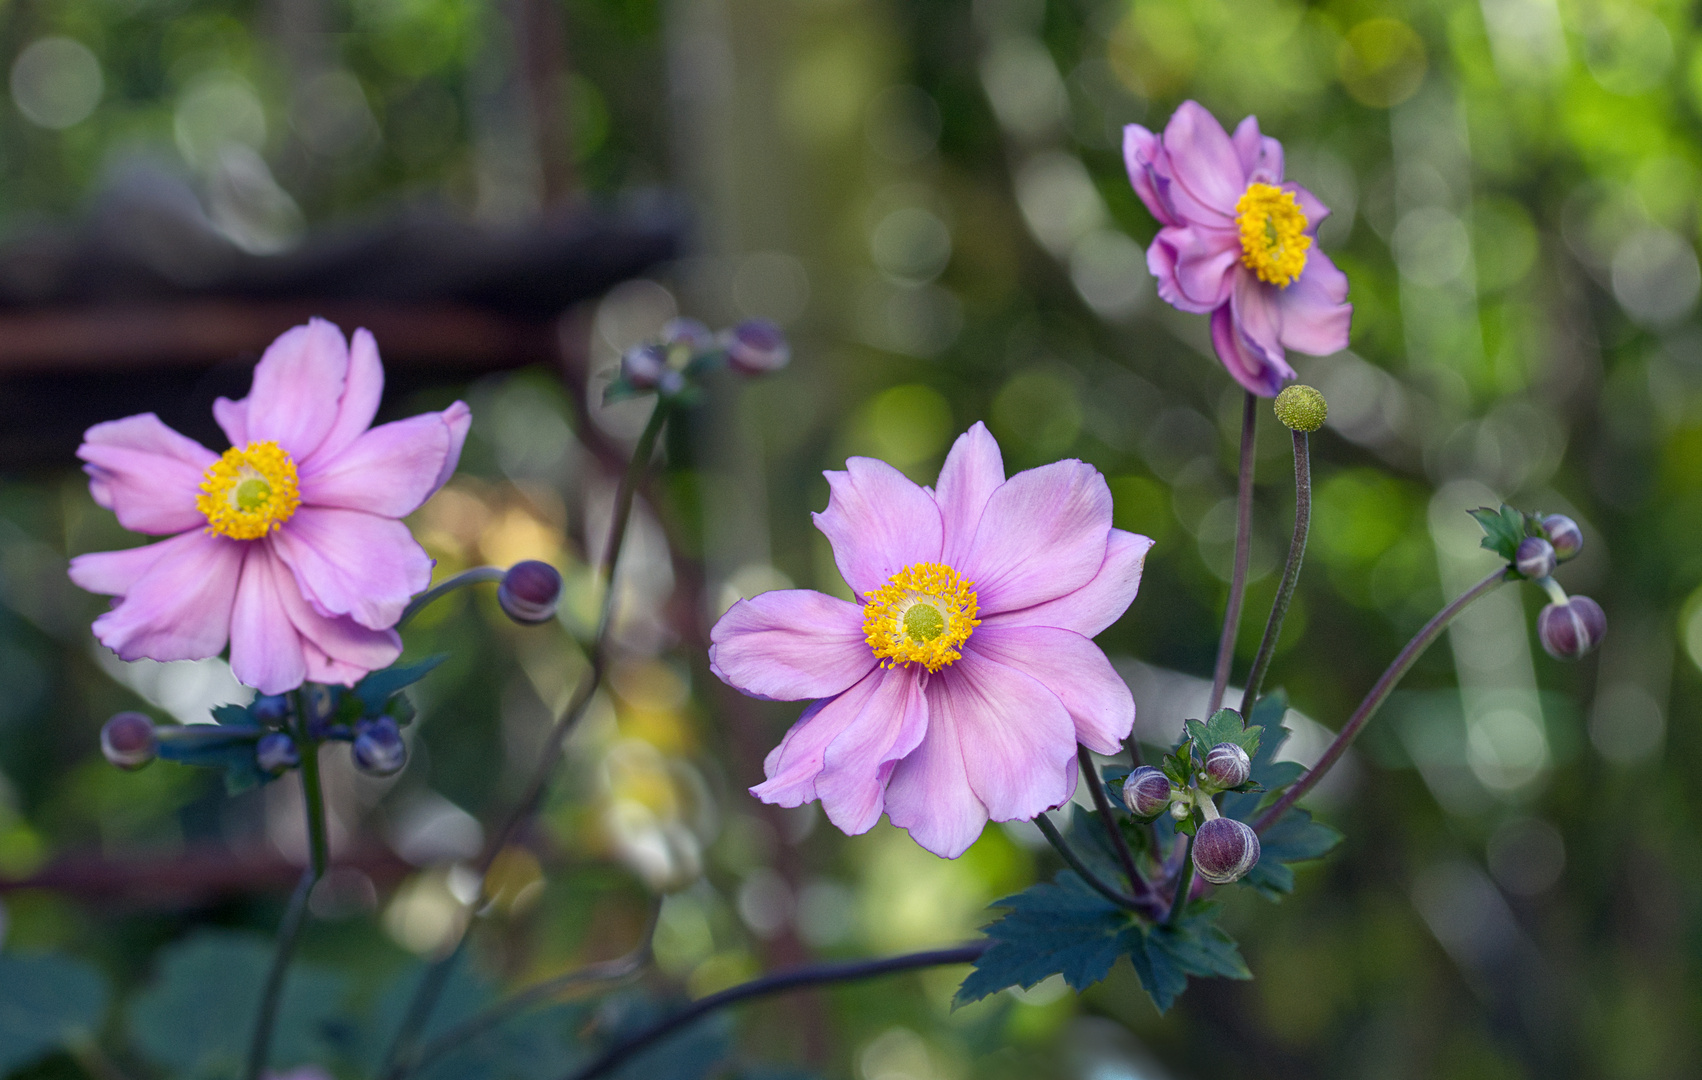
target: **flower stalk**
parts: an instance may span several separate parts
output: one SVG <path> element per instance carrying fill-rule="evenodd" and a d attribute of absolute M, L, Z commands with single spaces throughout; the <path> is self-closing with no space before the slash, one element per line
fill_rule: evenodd
<path fill-rule="evenodd" d="M 1164 925 L 1174 925 L 1186 904 L 1192 887 L 1194 872 L 1193 854 L 1195 837 L 1191 835 L 1187 839 L 1187 843 L 1177 875 L 1175 891 L 1168 912 L 1163 921 Z"/>
<path fill-rule="evenodd" d="M 1380 705 L 1428 647 L 1466 607 L 1509 579 L 1507 566 L 1499 566 L 1486 577 L 1442 609 L 1410 640 L 1380 677 L 1316 763 L 1254 822 L 1255 831 L 1264 832 L 1314 786 L 1340 758 Z"/>
<path fill-rule="evenodd" d="M 397 629 L 407 624 L 418 612 L 444 596 L 461 588 L 481 583 L 501 581 L 506 571 L 501 568 L 490 566 L 481 566 L 464 571 L 442 582 L 416 597 L 406 607 L 396 625 Z"/>
<path fill-rule="evenodd" d="M 1112 848 L 1118 858 L 1131 889 L 1139 893 L 1145 883 L 1138 873 L 1132 853 L 1112 813 L 1107 796 L 1090 751 L 1084 746 L 1077 745 L 1078 762 L 1084 782 L 1087 786 Z"/>
<path fill-rule="evenodd" d="M 1220 709 L 1227 688 L 1244 600 L 1249 558 L 1254 465 L 1254 450 L 1258 397 L 1250 391 L 1245 394 L 1239 458 L 1236 533 L 1230 588 L 1216 660 L 1207 716 Z"/>
<path fill-rule="evenodd" d="M 1296 493 L 1296 515 L 1290 550 L 1260 645 L 1248 675 L 1242 703 L 1242 713 L 1247 716 L 1261 695 L 1263 682 L 1273 658 L 1286 614 L 1295 591 L 1308 538 L 1312 505 L 1311 474 L 1309 458 L 1309 434 L 1295 429 L 1292 433 L 1295 463 Z"/>
<path fill-rule="evenodd" d="M 1034 819 L 1036 825 L 1050 844 L 1073 870 L 1092 888 L 1114 904 L 1129 910 L 1144 913 L 1144 909 L 1133 898 L 1118 891 L 1092 871 L 1063 837 L 1055 825 L 1044 813 Z"/>

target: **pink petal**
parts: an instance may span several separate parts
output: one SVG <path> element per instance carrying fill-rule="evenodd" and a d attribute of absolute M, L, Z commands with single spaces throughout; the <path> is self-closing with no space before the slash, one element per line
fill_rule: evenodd
<path fill-rule="evenodd" d="M 85 462 L 95 503 L 113 511 L 126 529 L 158 536 L 204 527 L 208 523 L 194 503 L 206 471 L 218 459 L 218 455 L 166 426 L 151 412 L 99 424 L 89 428 L 76 455 Z"/>
<path fill-rule="evenodd" d="M 1213 312 L 1210 328 L 1215 350 L 1229 372 L 1245 389 L 1262 396 L 1275 396 L 1287 380 L 1295 377 L 1276 338 L 1273 307 L 1268 298 L 1256 293 L 1258 288 L 1271 289 L 1249 274 L 1241 275 L 1231 302 Z M 1250 298 L 1248 308 L 1253 317 L 1251 327 L 1242 323 L 1237 302 L 1244 294 Z"/>
<path fill-rule="evenodd" d="M 1097 636 L 1122 616 L 1138 592 L 1145 558 L 1153 543 L 1150 538 L 1115 528 L 1110 533 L 1104 561 L 1096 574 L 1088 583 L 1065 595 L 1028 608 L 985 617 L 977 634 L 990 627 L 1007 626 L 1047 626 L 1070 630 L 1089 638 Z"/>
<path fill-rule="evenodd" d="M 1196 313 L 1209 313 L 1230 298 L 1237 266 L 1243 253 L 1235 231 L 1219 228 L 1193 227 L 1184 229 L 1165 229 L 1155 240 L 1149 251 L 1148 266 L 1158 277 L 1158 288 L 1161 298 L 1181 310 Z M 1159 257 L 1167 272 L 1161 275 L 1153 253 L 1162 246 L 1165 253 Z"/>
<path fill-rule="evenodd" d="M 348 364 L 344 387 L 330 428 L 311 458 L 301 463 L 304 472 L 346 449 L 369 428 L 379 408 L 384 384 L 384 375 L 375 340 L 368 330 L 362 328 L 355 331 L 348 353 Z"/>
<path fill-rule="evenodd" d="M 778 590 L 736 602 L 712 627 L 709 655 L 712 672 L 729 685 L 750 696 L 771 700 L 797 700 L 835 696 L 863 678 L 876 662 L 862 630 L 862 607 L 811 590 Z"/>
<path fill-rule="evenodd" d="M 1074 776 L 1066 766 L 1076 758 L 1075 724 L 1057 696 L 1032 677 L 981 655 L 971 646 L 965 648 L 962 658 L 930 679 L 927 691 L 930 729 L 938 716 L 947 715 L 958 738 L 964 770 L 972 790 L 993 821 L 1030 819 L 1068 799 L 1074 791 Z"/>
<path fill-rule="evenodd" d="M 1160 193 L 1155 175 L 1161 167 L 1168 173 L 1168 163 L 1164 159 L 1164 150 L 1162 142 L 1157 135 L 1139 124 L 1128 124 L 1124 130 L 1123 152 L 1127 172 L 1134 190 L 1162 226 L 1174 226 L 1184 224 Z"/>
<path fill-rule="evenodd" d="M 402 644 L 399 634 L 394 629 L 371 629 L 360 625 L 348 617 L 329 617 L 315 610 L 301 594 L 291 587 L 294 583 L 284 571 L 281 563 L 274 563 L 274 574 L 286 613 L 300 636 L 309 680 L 351 685 L 370 672 L 392 665 L 401 656 Z"/>
<path fill-rule="evenodd" d="M 437 479 L 450 448 L 450 428 L 440 413 L 428 413 L 367 430 L 337 453 L 315 453 L 312 463 L 300 471 L 300 494 L 304 506 L 334 507 L 361 511 L 389 518 L 399 518 L 415 511 L 437 488 Z"/>
<path fill-rule="evenodd" d="M 985 506 L 993 491 L 1006 481 L 999 445 L 982 422 L 978 422 L 956 440 L 939 474 L 935 496 L 942 520 L 944 541 L 941 562 L 954 566 L 967 555 Z"/>
<path fill-rule="evenodd" d="M 1132 731 L 1136 708 L 1130 689 L 1113 667 L 1102 650 L 1084 635 L 1048 626 L 981 626 L 975 632 L 971 643 L 976 653 L 1034 678 L 1061 701 L 1074 723 L 1075 741 L 1102 755 L 1119 753 L 1123 741 Z"/>
<path fill-rule="evenodd" d="M 928 851 L 945 858 L 957 858 L 978 839 L 988 819 L 987 810 L 971 788 L 965 768 L 962 741 L 967 733 L 960 729 L 961 718 L 955 713 L 934 710 L 934 689 L 941 681 L 937 676 L 929 679 L 927 731 L 918 747 L 895 765 L 886 786 L 884 804 L 891 823 L 908 831 L 913 840 Z"/>
<path fill-rule="evenodd" d="M 973 583 L 982 616 L 1028 607 L 1070 593 L 1092 579 L 1104 561 L 1113 505 L 1106 482 L 1094 467 L 1079 461 L 1065 460 L 1020 473 L 995 490 L 983 514 L 969 555 L 956 570 Z"/>
<path fill-rule="evenodd" d="M 247 398 L 235 402 L 220 396 L 213 402 L 213 415 L 232 446 L 240 448 L 245 447 L 249 441 L 247 435 Z"/>
<path fill-rule="evenodd" d="M 456 469 L 470 426 L 471 418 L 470 407 L 463 402 L 457 401 L 440 414 L 448 426 L 450 433 L 450 446 L 436 481 L 434 492 L 445 484 Z"/>
<path fill-rule="evenodd" d="M 361 625 L 377 631 L 393 627 L 411 596 L 428 587 L 433 563 L 402 522 L 352 510 L 304 506 L 269 541 L 279 559 L 292 570 L 301 593 L 325 616 L 348 615 Z"/>
<path fill-rule="evenodd" d="M 285 595 L 296 591 L 287 571 L 278 566 L 268 544 L 254 543 L 246 561 L 231 618 L 231 644 L 230 661 L 234 675 L 241 682 L 268 694 L 282 693 L 300 686 L 308 675 L 300 636 L 289 618 L 285 605 Z"/>
<path fill-rule="evenodd" d="M 1215 117 L 1202 106 L 1191 100 L 1182 103 L 1172 116 L 1164 132 L 1163 141 L 1175 186 L 1168 196 L 1186 222 L 1223 225 L 1235 217 L 1234 206 L 1246 188 L 1246 176 L 1234 144 Z"/>
<path fill-rule="evenodd" d="M 812 703 L 788 732 L 779 746 L 770 752 L 764 763 L 766 782 L 749 789 L 761 801 L 786 807 L 795 807 L 816 799 L 815 779 L 822 770 L 826 749 L 861 713 L 865 705 L 889 676 L 906 677 L 902 671 L 876 667 L 842 694 Z"/>
<path fill-rule="evenodd" d="M 849 836 L 865 832 L 877 822 L 884 808 L 883 791 L 896 763 L 914 751 L 926 732 L 928 712 L 923 688 L 926 678 L 916 670 L 892 669 L 847 728 L 826 748 L 823 768 L 815 780 L 815 790 L 830 821 Z"/>
<path fill-rule="evenodd" d="M 895 573 L 915 563 L 940 561 L 942 546 L 942 518 L 932 496 L 886 462 L 868 458 L 850 458 L 845 472 L 825 471 L 832 492 L 827 510 L 813 515 L 816 526 L 829 540 L 843 578 L 860 595 L 878 589 Z"/>
<path fill-rule="evenodd" d="M 1307 219 L 1306 235 L 1315 235 L 1317 228 L 1330 214 L 1329 208 L 1307 189 L 1295 183 L 1286 183 L 1281 185 L 1282 189 L 1294 194 L 1297 204 Z M 1318 249 L 1314 246 L 1312 250 L 1315 254 Z"/>
<path fill-rule="evenodd" d="M 167 540 L 123 550 L 80 555 L 71 559 L 68 575 L 73 583 L 87 591 L 108 596 L 125 596 L 138 580 L 163 557 L 181 547 L 192 545 L 199 532 L 189 531 Z"/>
<path fill-rule="evenodd" d="M 338 416 L 335 404 L 342 398 L 349 361 L 348 348 L 340 329 L 321 319 L 313 319 L 309 324 L 289 329 L 268 347 L 256 368 L 247 402 L 247 435 L 250 441 L 276 441 L 299 465 L 321 445 Z"/>
<path fill-rule="evenodd" d="M 127 662 L 144 658 L 160 661 L 204 659 L 220 652 L 226 644 L 231 624 L 231 613 L 247 544 L 196 531 L 156 546 L 167 548 L 152 566 L 129 586 L 122 600 L 94 621 L 93 628 L 96 638 Z"/>
<path fill-rule="evenodd" d="M 1282 291 L 1276 300 L 1280 313 L 1281 345 L 1312 355 L 1328 355 L 1348 348 L 1352 306 L 1344 302 L 1348 291 L 1348 279 L 1322 251 L 1314 247 L 1308 254 L 1307 263 L 1300 277 Z"/>
<path fill-rule="evenodd" d="M 1259 182 L 1274 185 L 1281 184 L 1284 173 L 1284 153 L 1280 142 L 1273 138 L 1261 136 L 1256 116 L 1250 115 L 1241 122 L 1232 137 L 1247 183 Z"/>

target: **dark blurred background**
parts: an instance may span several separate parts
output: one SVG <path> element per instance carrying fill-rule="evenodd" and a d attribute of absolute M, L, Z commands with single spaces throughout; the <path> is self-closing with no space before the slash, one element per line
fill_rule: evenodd
<path fill-rule="evenodd" d="M 87 624 L 104 604 L 64 580 L 67 556 L 136 542 L 92 503 L 70 453 L 86 423 L 151 408 L 217 447 L 205 404 L 246 387 L 247 369 L 275 333 L 314 312 L 377 331 L 390 376 L 387 417 L 467 398 L 476 418 L 460 474 L 412 522 L 445 576 L 469 565 L 545 557 L 570 581 L 560 624 L 521 631 L 483 594 L 440 603 L 408 633 L 409 654 L 454 653 L 422 687 L 410 768 L 381 783 L 330 753 L 334 840 L 347 864 L 316 898 L 303 958 L 352 979 L 351 1002 L 454 937 L 470 858 L 580 674 L 614 478 L 649 405 L 599 405 L 612 364 L 672 316 L 775 318 L 794 338 L 792 368 L 760 382 L 723 381 L 668 433 L 668 468 L 647 491 L 623 571 L 618 663 L 572 749 L 535 844 L 500 864 L 512 880 L 474 938 L 480 977 L 516 986 L 628 948 L 644 922 L 647 890 L 666 888 L 652 989 L 705 993 L 776 965 L 953 943 L 973 934 L 988 902 L 1056 869 L 1033 826 L 994 827 L 958 862 L 937 861 L 887 825 L 848 841 L 810 809 L 775 812 L 744 794 L 798 707 L 739 700 L 706 673 L 705 628 L 737 596 L 793 585 L 845 592 L 809 513 L 826 505 L 823 469 L 871 453 L 930 483 L 954 434 L 985 419 L 1014 469 L 1077 455 L 1109 477 L 1119 525 L 1156 538 L 1139 599 L 1101 641 L 1135 688 L 1144 738 L 1165 743 L 1201 704 L 1229 570 L 1240 393 L 1211 355 L 1205 321 L 1160 304 L 1143 261 L 1155 224 L 1129 189 L 1119 151 L 1125 122 L 1160 128 L 1178 101 L 1197 97 L 1230 126 L 1251 111 L 1287 148 L 1288 172 L 1334 208 L 1319 239 L 1352 280 L 1351 351 L 1291 360 L 1330 399 L 1330 425 L 1313 439 L 1318 500 L 1311 551 L 1272 677 L 1291 694 L 1294 757 L 1314 756 L 1408 634 L 1493 564 L 1464 510 L 1501 501 L 1578 518 L 1588 543 L 1560 580 L 1603 603 L 1612 630 L 1597 657 L 1562 666 L 1533 646 L 1536 589 L 1495 593 L 1432 650 L 1310 806 L 1348 838 L 1280 907 L 1239 889 L 1224 896 L 1256 981 L 1198 983 L 1161 1019 L 1126 966 L 1078 999 L 1055 980 L 953 1012 L 951 969 L 795 998 L 741 1012 L 736 1042 L 757 1060 L 858 1080 L 1182 1080 L 1252 1072 L 1278 1078 L 1680 1077 L 1702 1072 L 1702 865 L 1695 694 L 1702 657 L 1702 336 L 1696 251 L 1702 46 L 1689 5 L 1618 0 L 973 0 L 257 0 L 15 0 L 0 10 L 0 467 L 0 920 L 8 953 L 66 952 L 97 964 L 117 989 L 99 1041 L 119 1075 L 166 1075 L 133 1017 L 173 942 L 211 926 L 271 931 L 302 850 L 299 795 L 286 783 L 227 799 L 216 776 L 167 763 L 120 774 L 99 756 L 99 724 L 126 706 L 193 723 L 240 693 L 223 662 L 121 665 L 93 643 Z M 1288 439 L 1264 414 L 1243 667 L 1255 646 L 1293 517 Z M 58 1054 L 20 1076 L 103 1075 L 89 1057 Z"/>

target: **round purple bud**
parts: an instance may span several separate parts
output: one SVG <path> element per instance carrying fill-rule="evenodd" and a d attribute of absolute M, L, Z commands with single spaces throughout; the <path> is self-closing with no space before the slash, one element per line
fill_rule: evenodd
<path fill-rule="evenodd" d="M 1518 546 L 1515 553 L 1514 566 L 1518 573 L 1529 579 L 1536 580 L 1551 576 L 1557 564 L 1557 552 L 1549 541 L 1540 537 L 1529 536 L 1523 539 Z"/>
<path fill-rule="evenodd" d="M 1224 789 L 1237 787 L 1249 780 L 1251 769 L 1250 758 L 1244 749 L 1237 744 L 1226 742 L 1213 746 L 1207 755 L 1204 765 L 1204 771 L 1212 786 Z"/>
<path fill-rule="evenodd" d="M 1551 603 L 1542 610 L 1538 619 L 1538 636 L 1545 650 L 1553 657 L 1564 660 L 1577 660 L 1598 646 L 1605 635 L 1606 625 L 1605 614 L 1599 604 L 1586 596 L 1573 596 L 1564 604 Z"/>
<path fill-rule="evenodd" d="M 125 770 L 136 770 L 150 763 L 156 756 L 155 726 L 151 718 L 139 712 L 127 711 L 116 714 L 106 722 L 101 731 L 101 747 L 103 754 L 112 765 Z"/>
<path fill-rule="evenodd" d="M 630 349 L 624 354 L 621 364 L 621 377 L 632 387 L 642 390 L 654 389 L 662 383 L 671 370 L 667 364 L 667 353 L 663 347 L 651 343 Z"/>
<path fill-rule="evenodd" d="M 669 320 L 662 328 L 661 339 L 664 344 L 671 346 L 680 345 L 685 346 L 695 353 L 708 350 L 715 345 L 713 332 L 699 320 L 687 317 L 680 317 Z"/>
<path fill-rule="evenodd" d="M 499 602 L 504 612 L 514 621 L 523 625 L 540 625 L 553 619 L 563 591 L 563 581 L 560 574 L 552 565 L 536 560 L 526 560 L 513 565 L 504 575 L 498 591 Z"/>
<path fill-rule="evenodd" d="M 1171 798 L 1171 787 L 1169 779 L 1157 768 L 1150 766 L 1142 766 L 1137 768 L 1125 778 L 1122 788 L 1124 803 L 1134 815 L 1145 818 L 1158 816 L 1169 805 Z"/>
<path fill-rule="evenodd" d="M 300 755 L 292 737 L 282 732 L 272 732 L 262 736 L 257 742 L 255 750 L 257 763 L 260 769 L 276 776 L 300 764 Z"/>
<path fill-rule="evenodd" d="M 727 332 L 726 343 L 729 365 L 743 374 L 754 376 L 776 371 L 786 366 L 790 358 L 790 346 L 782 330 L 773 322 L 763 319 L 754 319 L 740 323 Z"/>
<path fill-rule="evenodd" d="M 357 768 L 370 775 L 383 777 L 392 775 L 402 769 L 407 760 L 407 749 L 394 720 L 386 715 L 360 724 L 352 748 L 353 759 Z"/>
<path fill-rule="evenodd" d="M 1244 822 L 1229 818 L 1220 817 L 1204 822 L 1198 830 L 1193 845 L 1193 862 L 1199 874 L 1209 882 L 1220 885 L 1234 882 L 1246 874 L 1259 860 L 1261 848 L 1257 833 Z"/>
<path fill-rule="evenodd" d="M 287 695 L 261 695 L 256 698 L 250 707 L 250 711 L 260 723 L 270 726 L 281 726 L 290 713 L 290 704 Z"/>
<path fill-rule="evenodd" d="M 1555 514 L 1544 517 L 1542 527 L 1552 546 L 1557 560 L 1563 562 L 1571 559 L 1579 553 L 1583 544 L 1583 538 L 1580 528 L 1574 520 L 1565 515 Z"/>

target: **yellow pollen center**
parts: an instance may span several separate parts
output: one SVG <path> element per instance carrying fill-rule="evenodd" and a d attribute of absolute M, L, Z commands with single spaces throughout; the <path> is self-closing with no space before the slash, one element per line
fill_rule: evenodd
<path fill-rule="evenodd" d="M 867 592 L 863 627 L 866 641 L 885 667 L 919 662 L 932 673 L 962 657 L 959 648 L 979 624 L 977 599 L 972 582 L 966 582 L 948 565 L 918 562 L 900 571 L 879 589 Z"/>
<path fill-rule="evenodd" d="M 277 529 L 293 515 L 300 503 L 297 469 L 291 457 L 276 442 L 266 441 L 228 450 L 205 473 L 195 505 L 208 520 L 207 531 L 238 540 L 258 539 Z"/>
<path fill-rule="evenodd" d="M 1299 277 L 1305 266 L 1312 238 L 1304 234 L 1309 222 L 1292 193 L 1268 184 L 1252 182 L 1236 203 L 1236 218 L 1243 253 L 1241 261 L 1262 281 L 1285 288 Z"/>

